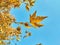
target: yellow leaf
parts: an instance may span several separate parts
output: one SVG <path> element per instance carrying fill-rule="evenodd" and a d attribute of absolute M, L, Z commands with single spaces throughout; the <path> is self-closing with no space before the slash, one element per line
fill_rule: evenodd
<path fill-rule="evenodd" d="M 30 2 L 30 6 L 33 6 L 35 2 L 35 0 L 31 1 L 28 2 Z"/>
<path fill-rule="evenodd" d="M 29 12 L 30 6 L 29 4 L 26 4 L 26 8 Z"/>
<path fill-rule="evenodd" d="M 48 17 L 46 16 L 36 16 L 36 11 L 31 15 L 30 16 L 30 24 L 31 22 L 32 26 L 36 27 L 40 27 L 44 25 L 39 23 L 44 19 Z"/>

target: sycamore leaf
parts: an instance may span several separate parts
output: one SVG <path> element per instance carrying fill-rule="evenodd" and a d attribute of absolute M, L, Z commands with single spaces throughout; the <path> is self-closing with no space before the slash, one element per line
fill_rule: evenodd
<path fill-rule="evenodd" d="M 40 27 L 44 25 L 39 23 L 44 19 L 48 17 L 46 16 L 36 16 L 36 11 L 31 15 L 30 16 L 30 24 L 31 22 L 32 26 L 36 27 Z"/>

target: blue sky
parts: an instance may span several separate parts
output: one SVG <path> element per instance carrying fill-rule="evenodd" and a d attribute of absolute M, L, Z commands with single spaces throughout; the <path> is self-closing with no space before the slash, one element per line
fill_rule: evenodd
<path fill-rule="evenodd" d="M 16 17 L 16 21 L 18 21 L 29 22 L 29 18 L 30 14 L 31 14 L 35 11 L 37 11 L 37 15 L 46 16 L 48 16 L 48 18 L 46 18 L 43 22 L 42 20 L 42 24 L 44 24 L 44 26 L 40 28 L 37 29 L 33 28 L 32 28 L 28 30 L 32 32 L 32 36 L 28 38 L 24 39 L 20 39 L 22 40 L 19 42 L 14 41 L 18 44 L 16 45 L 36 45 L 38 43 L 42 43 L 44 45 L 60 45 L 60 0 L 36 0 L 36 2 L 34 6 L 29 10 L 31 11 L 26 11 L 25 6 L 25 4 L 22 4 L 20 8 L 11 9 L 10 13 L 11 11 L 11 15 L 12 14 Z M 27 29 L 23 27 L 22 27 L 22 32 L 25 32 L 23 31 Z M 17 25 L 13 25 L 14 27 Z M 13 41 L 13 43 L 14 43 L 14 42 Z"/>

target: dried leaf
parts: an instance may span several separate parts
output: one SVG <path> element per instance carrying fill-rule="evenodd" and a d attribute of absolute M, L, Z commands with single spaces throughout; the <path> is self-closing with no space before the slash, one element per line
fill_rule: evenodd
<path fill-rule="evenodd" d="M 18 26 L 17 29 L 19 32 L 21 30 L 20 26 Z"/>
<path fill-rule="evenodd" d="M 24 22 L 25 27 L 30 28 L 32 27 L 26 22 L 25 24 Z"/>

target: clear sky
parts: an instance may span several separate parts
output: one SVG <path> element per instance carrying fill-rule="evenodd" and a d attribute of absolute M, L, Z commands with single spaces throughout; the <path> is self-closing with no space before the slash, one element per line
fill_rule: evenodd
<path fill-rule="evenodd" d="M 31 14 L 35 11 L 37 11 L 37 15 L 44 16 L 48 16 L 48 18 L 46 18 L 43 22 L 42 20 L 42 24 L 44 24 L 44 26 L 40 28 L 37 29 L 33 28 L 32 28 L 28 30 L 32 32 L 32 36 L 25 39 L 21 39 L 21 40 L 22 41 L 18 42 L 15 41 L 11 43 L 14 43 L 14 42 L 18 44 L 16 45 L 36 45 L 38 43 L 42 43 L 44 45 L 60 45 L 60 0 L 36 0 L 36 2 L 34 6 L 29 10 L 31 11 L 26 11 L 25 6 L 23 3 L 20 7 L 21 8 L 17 8 L 13 9 L 10 11 L 12 15 L 13 14 L 16 18 L 16 22 L 17 21 L 29 22 L 29 18 L 30 14 Z M 22 32 L 25 32 L 23 31 L 27 29 L 23 27 L 22 27 Z M 14 27 L 17 25 L 13 25 Z M 14 44 L 12 44 L 12 45 L 13 45 Z"/>

